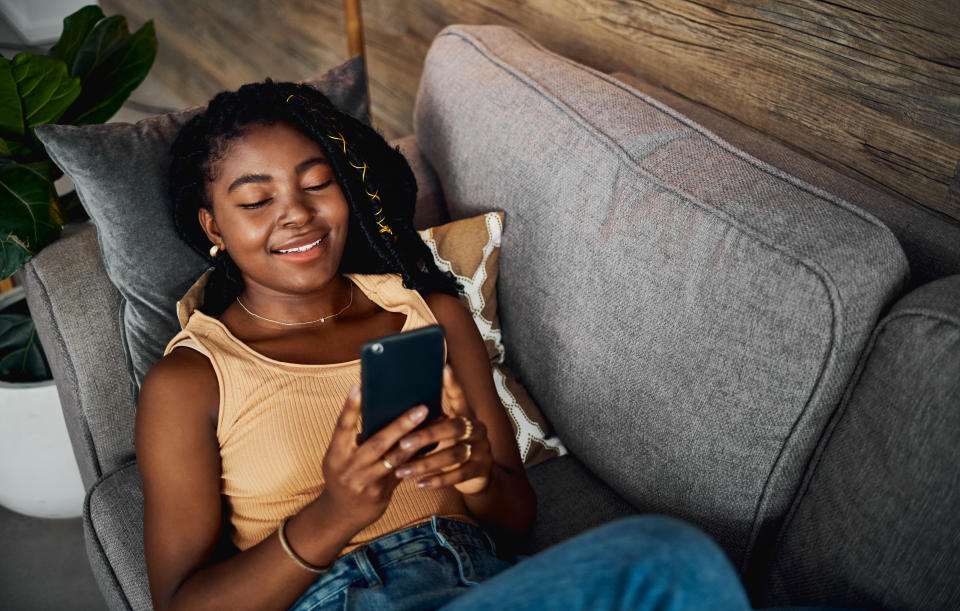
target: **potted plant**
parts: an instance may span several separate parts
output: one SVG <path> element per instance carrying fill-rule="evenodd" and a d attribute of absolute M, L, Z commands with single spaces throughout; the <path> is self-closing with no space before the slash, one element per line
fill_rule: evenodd
<path fill-rule="evenodd" d="M 38 251 L 57 238 L 66 223 L 86 219 L 74 192 L 59 195 L 53 183 L 62 175 L 34 134 L 35 126 L 46 123 L 81 125 L 104 122 L 114 115 L 147 74 L 156 56 L 157 42 L 152 21 L 131 33 L 123 15 L 106 17 L 98 6 L 89 5 L 65 18 L 61 37 L 45 56 L 23 51 L 12 58 L 0 57 L 0 281 L 10 278 Z M 20 286 L 0 294 L 0 504 L 20 512 L 43 517 L 65 517 L 79 514 L 83 490 L 66 431 L 55 387 Z"/>

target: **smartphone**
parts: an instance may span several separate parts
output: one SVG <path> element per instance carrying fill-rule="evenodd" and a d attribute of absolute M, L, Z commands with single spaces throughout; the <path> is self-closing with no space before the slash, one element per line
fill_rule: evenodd
<path fill-rule="evenodd" d="M 415 406 L 426 405 L 429 410 L 428 416 L 418 428 L 422 427 L 432 420 L 441 417 L 442 373 L 445 357 L 444 330 L 439 324 L 369 340 L 363 346 L 361 352 L 361 400 L 362 420 L 361 441 L 365 440 Z M 418 454 L 430 451 L 430 447 L 422 449 Z"/>

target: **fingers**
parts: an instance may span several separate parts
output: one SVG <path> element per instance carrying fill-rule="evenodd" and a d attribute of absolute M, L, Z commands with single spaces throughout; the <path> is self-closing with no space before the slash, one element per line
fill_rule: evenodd
<path fill-rule="evenodd" d="M 351 451 L 356 444 L 356 431 L 360 416 L 361 395 L 359 385 L 354 385 L 349 392 L 335 426 L 328 451 L 328 455 L 332 453 L 337 456 L 341 456 Z"/>
<path fill-rule="evenodd" d="M 469 443 L 461 442 L 445 450 L 439 451 L 422 458 L 411 461 L 395 469 L 395 473 L 398 478 L 416 477 L 435 473 L 451 471 L 468 462 L 473 452 Z"/>
<path fill-rule="evenodd" d="M 466 400 L 465 395 L 460 385 L 456 380 L 450 365 L 444 365 L 443 374 L 443 392 L 445 401 L 454 415 L 461 415 L 471 417 L 474 415 Z"/>
<path fill-rule="evenodd" d="M 460 417 L 443 419 L 437 421 L 422 429 L 413 432 L 403 437 L 399 442 L 399 448 L 404 454 L 403 459 L 407 458 L 427 446 L 437 443 L 443 448 L 453 446 L 456 442 L 468 440 L 473 441 L 486 438 L 486 427 L 481 421 L 464 416 Z"/>
<path fill-rule="evenodd" d="M 356 457 L 358 463 L 371 465 L 382 462 L 386 457 L 393 467 L 399 464 L 412 453 L 407 454 L 406 457 L 395 455 L 391 458 L 387 458 L 385 454 L 396 445 L 401 438 L 419 425 L 428 415 L 428 408 L 422 405 L 411 409 L 369 438 L 358 447 Z"/>

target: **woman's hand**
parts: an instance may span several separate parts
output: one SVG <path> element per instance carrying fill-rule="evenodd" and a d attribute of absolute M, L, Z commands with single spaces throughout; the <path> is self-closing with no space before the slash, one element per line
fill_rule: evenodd
<path fill-rule="evenodd" d="M 438 420 L 421 430 L 408 434 L 400 440 L 399 446 L 407 457 L 433 443 L 438 443 L 437 449 L 424 457 L 410 461 L 395 471 L 398 478 L 421 478 L 417 485 L 422 488 L 434 488 L 453 485 L 462 494 L 476 494 L 487 488 L 494 463 L 486 427 L 476 416 L 468 404 L 462 389 L 455 379 L 451 367 L 446 365 L 443 374 L 443 394 L 455 417 Z"/>
<path fill-rule="evenodd" d="M 385 511 L 399 480 L 394 474 L 394 469 L 416 451 L 391 451 L 400 439 L 423 421 L 428 411 L 425 406 L 418 406 L 410 410 L 360 444 L 357 439 L 357 424 L 360 418 L 360 392 L 358 387 L 354 387 L 349 394 L 339 418 L 323 462 L 325 489 L 321 497 L 343 522 L 354 527 L 356 532 L 377 520 Z"/>

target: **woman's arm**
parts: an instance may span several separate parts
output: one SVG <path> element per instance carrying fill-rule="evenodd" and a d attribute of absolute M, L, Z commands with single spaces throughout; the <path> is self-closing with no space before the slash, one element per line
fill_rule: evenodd
<path fill-rule="evenodd" d="M 176 349 L 151 369 L 142 385 L 136 423 L 136 449 L 144 490 L 144 539 L 151 593 L 155 609 L 287 609 L 318 576 L 298 566 L 284 551 L 275 533 L 253 547 L 217 563 L 216 556 L 223 520 L 220 492 L 220 460 L 215 428 L 219 406 L 219 390 L 215 373 L 207 358 L 188 348 Z M 286 533 L 291 546 L 307 562 L 321 566 L 330 565 L 353 536 L 383 513 L 398 481 L 382 464 L 382 454 L 421 421 L 427 410 L 412 410 L 358 447 L 355 432 L 360 403 L 358 390 L 348 397 L 324 461 L 325 492 L 288 522 Z"/>
<path fill-rule="evenodd" d="M 419 481 L 428 486 L 455 485 L 463 494 L 464 500 L 473 515 L 497 528 L 519 533 L 527 529 L 535 516 L 536 506 L 535 494 L 526 477 L 512 427 L 494 386 L 486 348 L 469 312 L 456 298 L 443 294 L 431 294 L 425 299 L 446 333 L 449 363 L 453 375 L 445 375 L 444 386 L 450 402 L 464 404 L 457 413 L 472 414 L 481 424 L 471 437 L 472 452 L 468 461 L 455 470 L 435 473 L 437 462 L 444 459 L 438 455 L 432 464 L 428 459 L 413 460 L 406 467 L 412 471 L 406 477 L 421 477 L 426 473 L 433 473 Z M 455 419 L 442 422 L 405 437 L 414 440 L 414 449 L 435 441 L 459 437 L 464 433 L 462 421 Z"/>

